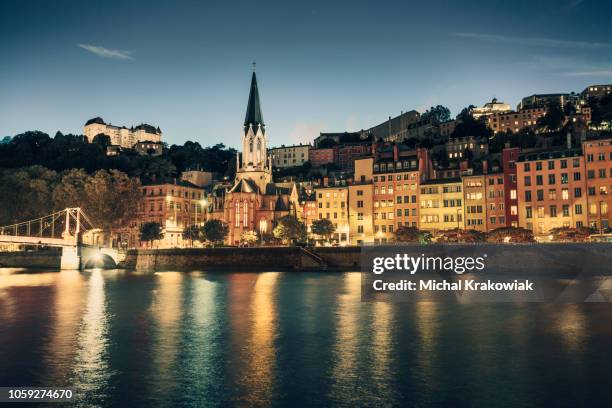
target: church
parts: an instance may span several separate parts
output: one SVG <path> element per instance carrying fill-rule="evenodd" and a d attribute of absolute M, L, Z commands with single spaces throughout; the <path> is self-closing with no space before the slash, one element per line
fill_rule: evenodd
<path fill-rule="evenodd" d="M 241 139 L 242 145 L 242 154 L 238 153 L 236 159 L 236 177 L 231 187 L 219 185 L 212 189 L 209 201 L 208 219 L 217 219 L 222 221 L 230 228 L 226 243 L 232 245 L 240 244 L 243 232 L 255 231 L 264 239 L 271 235 L 276 222 L 280 218 L 287 215 L 298 216 L 298 191 L 295 183 L 274 183 L 272 175 L 272 158 L 268 155 L 267 144 L 268 139 L 263 119 L 256 74 L 253 70 L 249 96 Z"/>

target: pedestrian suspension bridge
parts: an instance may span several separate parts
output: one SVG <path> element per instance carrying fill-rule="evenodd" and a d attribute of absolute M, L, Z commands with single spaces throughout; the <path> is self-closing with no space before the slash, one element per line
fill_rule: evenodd
<path fill-rule="evenodd" d="M 35 219 L 0 227 L 0 244 L 16 244 L 23 248 L 34 247 L 56 247 L 61 248 L 61 269 L 80 269 L 102 264 L 107 265 L 116 265 L 120 261 L 121 254 L 115 249 L 97 245 L 93 243 L 84 243 L 83 236 L 96 229 L 82 209 L 78 208 L 68 208 Z"/>

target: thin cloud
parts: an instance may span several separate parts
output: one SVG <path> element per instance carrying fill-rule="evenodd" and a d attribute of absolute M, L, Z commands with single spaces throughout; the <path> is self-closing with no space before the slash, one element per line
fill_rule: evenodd
<path fill-rule="evenodd" d="M 591 42 L 553 39 L 533 37 L 518 37 L 479 33 L 463 32 L 455 32 L 450 34 L 457 37 L 466 38 L 489 42 L 526 46 L 565 48 L 578 48 L 601 49 L 612 49 L 612 43 Z"/>
<path fill-rule="evenodd" d="M 612 69 L 609 69 L 605 70 L 601 70 L 585 71 L 569 72 L 562 74 L 565 76 L 612 76 Z"/>
<path fill-rule="evenodd" d="M 77 44 L 77 46 L 103 58 L 117 59 L 128 60 L 132 60 L 133 58 L 130 51 L 108 49 L 104 47 L 86 44 Z"/>

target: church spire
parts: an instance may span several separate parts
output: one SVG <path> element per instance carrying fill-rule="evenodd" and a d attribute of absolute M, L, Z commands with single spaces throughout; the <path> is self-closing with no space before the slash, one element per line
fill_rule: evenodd
<path fill-rule="evenodd" d="M 249 97 L 245 119 L 244 125 L 247 129 L 249 125 L 253 125 L 254 129 L 258 125 L 264 126 L 263 117 L 261 111 L 261 106 L 260 102 L 255 69 L 255 63 L 253 63 L 253 71 L 251 84 Z"/>

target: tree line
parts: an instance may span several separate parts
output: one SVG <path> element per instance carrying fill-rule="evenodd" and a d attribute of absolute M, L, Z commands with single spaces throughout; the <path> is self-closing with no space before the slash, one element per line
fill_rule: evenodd
<path fill-rule="evenodd" d="M 16 169 L 0 169 L 0 209 L 0 225 L 8 225 L 37 218 L 70 207 L 81 207 L 96 227 L 112 230 L 128 225 L 129 221 L 135 218 L 142 195 L 139 193 L 140 180 L 117 170 L 98 170 L 90 174 L 82 169 L 72 169 L 59 172 L 37 165 Z"/>
<path fill-rule="evenodd" d="M 91 174 L 99 170 L 117 169 L 131 177 L 137 177 L 144 181 L 175 177 L 180 173 L 188 169 L 200 169 L 216 173 L 221 176 L 234 177 L 236 150 L 219 143 L 210 147 L 202 147 L 199 143 L 189 141 L 181 145 L 165 145 L 161 156 L 141 155 L 128 149 L 115 156 L 107 156 L 106 152 L 107 140 L 98 136 L 93 143 L 89 143 L 83 135 L 65 134 L 57 132 L 53 138 L 41 131 L 28 131 L 17 135 L 0 144 L 0 168 L 19 168 L 37 165 L 59 172 L 71 169 L 82 169 Z"/>

